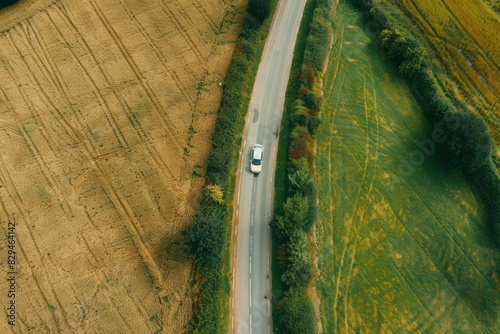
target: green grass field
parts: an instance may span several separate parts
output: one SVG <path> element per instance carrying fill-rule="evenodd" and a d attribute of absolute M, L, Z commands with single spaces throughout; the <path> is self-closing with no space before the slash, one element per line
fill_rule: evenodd
<path fill-rule="evenodd" d="M 335 37 L 338 41 L 333 48 L 324 86 L 327 103 L 318 134 L 318 156 L 317 160 L 320 209 L 318 228 L 318 250 L 321 275 L 318 284 L 321 300 L 321 317 L 324 333 L 490 333 L 500 332 L 500 254 L 486 230 L 484 211 L 465 182 L 451 173 L 432 150 L 430 128 L 410 91 L 373 42 L 365 33 L 358 14 L 341 0 L 337 11 Z"/>

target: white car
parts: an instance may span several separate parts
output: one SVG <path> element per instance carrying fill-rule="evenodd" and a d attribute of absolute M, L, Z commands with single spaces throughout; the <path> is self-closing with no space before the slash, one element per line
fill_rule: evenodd
<path fill-rule="evenodd" d="M 256 174 L 260 173 L 262 168 L 263 147 L 263 146 L 259 144 L 255 144 L 252 148 L 251 152 L 250 161 L 250 168 L 252 173 Z"/>

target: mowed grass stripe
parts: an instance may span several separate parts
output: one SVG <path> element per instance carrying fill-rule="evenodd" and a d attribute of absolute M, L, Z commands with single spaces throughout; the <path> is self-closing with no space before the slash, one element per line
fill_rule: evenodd
<path fill-rule="evenodd" d="M 321 302 L 321 318 L 325 332 L 363 331 L 368 332 L 472 332 L 497 328 L 499 321 L 497 313 L 500 297 L 496 269 L 498 258 L 482 230 L 483 218 L 482 210 L 465 183 L 449 173 L 435 154 L 424 155 L 422 163 L 414 166 L 407 162 L 423 140 L 429 137 L 429 127 L 411 93 L 357 23 L 357 14 L 341 3 L 339 10 L 343 24 L 337 28 L 344 33 L 333 50 L 325 82 L 328 104 L 322 116 L 322 123 L 318 135 L 318 179 L 320 198 L 320 234 L 319 257 Z"/>

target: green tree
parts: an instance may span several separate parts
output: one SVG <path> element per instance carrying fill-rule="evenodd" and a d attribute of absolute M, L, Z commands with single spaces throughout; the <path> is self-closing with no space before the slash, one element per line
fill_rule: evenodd
<path fill-rule="evenodd" d="M 486 164 L 490 158 L 492 153 L 492 141 L 485 123 L 475 114 L 467 112 L 447 113 L 441 121 L 436 124 L 435 128 L 443 132 L 443 136 L 444 141 L 438 146 L 443 154 L 454 166 L 458 167 L 467 172 L 472 171 Z"/>
<path fill-rule="evenodd" d="M 292 125 L 297 126 L 307 126 L 308 118 L 308 110 L 306 106 L 305 108 L 303 101 L 300 99 L 296 99 L 293 104 L 291 110 L 291 114 L 290 119 L 292 123 Z"/>
<path fill-rule="evenodd" d="M 373 5 L 373 0 L 351 0 L 352 4 L 356 7 L 362 10 L 366 10 L 371 8 Z"/>
<path fill-rule="evenodd" d="M 271 4 L 270 0 L 249 0 L 248 4 L 248 8 L 247 11 L 261 22 L 262 22 L 269 16 L 271 9 Z"/>
<path fill-rule="evenodd" d="M 377 40 L 379 46 L 384 50 L 388 50 L 393 43 L 395 39 L 399 38 L 399 34 L 398 32 L 391 29 L 383 29 L 380 33 Z"/>
<path fill-rule="evenodd" d="M 271 227 L 273 228 L 280 238 L 288 239 L 293 232 L 297 230 L 304 230 L 305 225 L 309 225 L 307 220 L 308 218 L 308 200 L 303 196 L 296 194 L 296 195 L 289 197 L 283 205 L 282 213 L 275 218 L 271 223 Z"/>
<path fill-rule="evenodd" d="M 387 54 L 389 58 L 391 58 L 395 59 L 396 63 L 400 63 L 403 59 L 404 54 L 407 52 L 408 45 L 408 41 L 406 37 L 403 36 L 398 32 L 396 30 L 395 35 L 393 40 L 392 38 L 392 43 L 389 44 L 387 50 Z"/>
<path fill-rule="evenodd" d="M 309 113 L 312 115 L 317 115 L 318 113 L 321 109 L 325 102 L 324 98 L 321 94 L 314 91 L 310 91 L 305 95 L 304 100 L 304 105 L 309 108 L 311 112 Z"/>
<path fill-rule="evenodd" d="M 412 77 L 418 74 L 428 68 L 427 55 L 426 48 L 417 44 L 415 45 L 410 45 L 407 49 L 404 54 L 404 58 L 402 62 L 399 66 L 400 73 L 404 75 L 408 75 Z"/>
<path fill-rule="evenodd" d="M 314 183 L 308 169 L 300 169 L 288 174 L 288 183 L 289 189 L 292 194 L 301 194 L 307 196 L 312 196 L 314 189 Z"/>
<path fill-rule="evenodd" d="M 191 257 L 203 268 L 208 268 L 220 265 L 222 248 L 223 248 L 225 240 L 225 229 L 222 221 L 219 221 L 212 217 L 207 217 L 202 219 L 197 219 L 195 223 L 182 231 L 184 237 L 183 242 L 184 250 L 185 254 Z"/>
<path fill-rule="evenodd" d="M 311 266 L 309 254 L 309 243 L 306 232 L 301 231 L 294 231 L 290 236 L 290 238 L 287 244 L 287 255 L 283 274 L 281 280 L 291 288 L 296 288 L 300 286 L 307 286 L 312 277 L 311 270 Z"/>
<path fill-rule="evenodd" d="M 284 332 L 288 334 L 311 334 L 315 333 L 315 320 L 313 304 L 307 297 L 307 292 L 305 288 L 300 288 L 298 289 L 292 289 L 289 291 L 285 292 L 284 297 L 280 304 L 281 307 L 278 308 L 279 318 L 284 327 Z"/>

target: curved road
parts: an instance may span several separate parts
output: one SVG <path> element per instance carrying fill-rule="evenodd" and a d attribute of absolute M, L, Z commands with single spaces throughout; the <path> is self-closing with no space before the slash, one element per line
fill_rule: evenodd
<path fill-rule="evenodd" d="M 270 296 L 271 290 L 270 255 L 271 245 L 269 222 L 272 216 L 274 193 L 274 177 L 279 129 L 284 102 L 284 96 L 287 86 L 295 41 L 306 0 L 280 0 L 278 5 L 259 68 L 254 86 L 245 128 L 245 135 L 242 146 L 235 211 L 236 225 L 234 229 L 236 245 L 236 250 L 233 254 L 233 288 L 231 332 L 239 334 L 251 334 L 272 333 Z M 264 145 L 263 167 L 260 174 L 254 175 L 250 172 L 249 163 L 250 149 L 256 143 Z"/>

